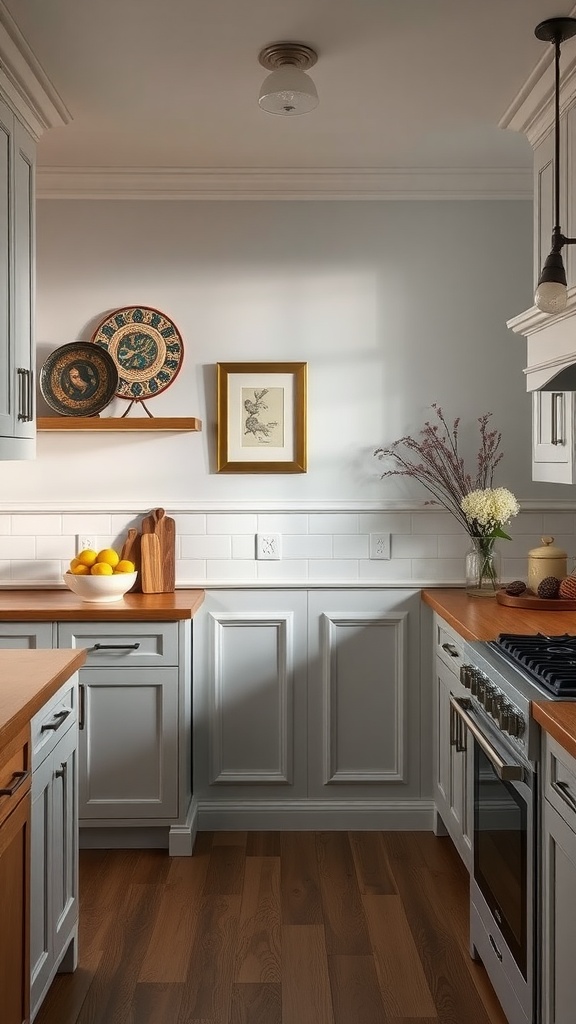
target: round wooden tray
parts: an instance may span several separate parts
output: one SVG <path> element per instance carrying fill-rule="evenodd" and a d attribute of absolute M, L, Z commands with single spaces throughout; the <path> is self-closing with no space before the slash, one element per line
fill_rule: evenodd
<path fill-rule="evenodd" d="M 530 608 L 535 610 L 558 611 L 576 610 L 576 600 L 564 598 L 552 598 L 548 599 L 539 597 L 531 593 L 525 593 L 519 596 L 508 595 L 503 588 L 496 593 L 497 602 L 505 606 L 521 608 Z"/>

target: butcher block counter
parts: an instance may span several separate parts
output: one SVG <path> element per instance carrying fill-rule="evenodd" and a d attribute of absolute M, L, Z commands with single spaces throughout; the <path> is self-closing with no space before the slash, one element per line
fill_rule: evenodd
<path fill-rule="evenodd" d="M 44 590 L 0 590 L 0 621 L 96 621 L 100 622 L 127 621 L 174 621 L 192 618 L 204 600 L 204 591 L 199 589 L 181 589 L 170 593 L 154 594 L 128 593 L 121 600 L 108 603 L 94 603 L 84 602 L 67 589 Z"/>
<path fill-rule="evenodd" d="M 471 641 L 493 639 L 500 633 L 530 634 L 541 633 L 552 635 L 571 634 L 576 636 L 576 611 L 558 611 L 534 610 L 504 606 L 492 599 L 468 597 L 463 589 L 431 589 L 422 591 L 422 599 L 464 638 Z M 552 736 L 576 759 L 576 702 L 560 701 L 532 702 L 532 717 Z"/>
<path fill-rule="evenodd" d="M 86 657 L 85 650 L 62 650 L 0 650 L 0 751 L 25 727 L 36 713 L 53 695 L 68 678 L 81 667 Z"/>

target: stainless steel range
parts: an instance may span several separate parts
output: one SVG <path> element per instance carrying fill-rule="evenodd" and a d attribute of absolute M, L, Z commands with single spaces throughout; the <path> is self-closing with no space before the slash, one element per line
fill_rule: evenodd
<path fill-rule="evenodd" d="M 460 669 L 461 681 L 470 694 L 467 698 L 450 697 L 454 716 L 454 742 L 459 749 L 465 749 L 468 735 L 474 746 L 473 799 L 474 812 L 473 873 L 471 880 L 470 944 L 472 956 L 482 960 L 510 1024 L 537 1024 L 539 1013 L 537 946 L 538 922 L 538 767 L 540 756 L 540 734 L 538 725 L 530 716 L 530 702 L 548 699 L 571 699 L 576 697 L 576 636 L 532 636 L 503 634 L 494 642 L 465 643 L 465 662 Z"/>

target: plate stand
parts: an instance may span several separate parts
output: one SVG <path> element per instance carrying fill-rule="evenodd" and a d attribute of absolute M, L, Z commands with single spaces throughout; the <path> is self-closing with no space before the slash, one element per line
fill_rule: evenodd
<path fill-rule="evenodd" d="M 129 404 L 126 410 L 120 418 L 125 418 L 128 414 L 133 405 L 137 404 L 141 406 L 145 412 L 150 418 L 154 418 L 152 413 L 150 412 L 142 399 L 132 399 Z"/>

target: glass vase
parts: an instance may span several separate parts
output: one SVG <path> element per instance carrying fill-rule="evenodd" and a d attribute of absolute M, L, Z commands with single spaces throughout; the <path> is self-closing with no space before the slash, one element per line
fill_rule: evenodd
<path fill-rule="evenodd" d="M 466 554 L 465 562 L 466 592 L 469 596 L 482 597 L 495 597 L 500 585 L 500 554 L 495 548 L 495 538 L 471 536 L 472 545 Z"/>

